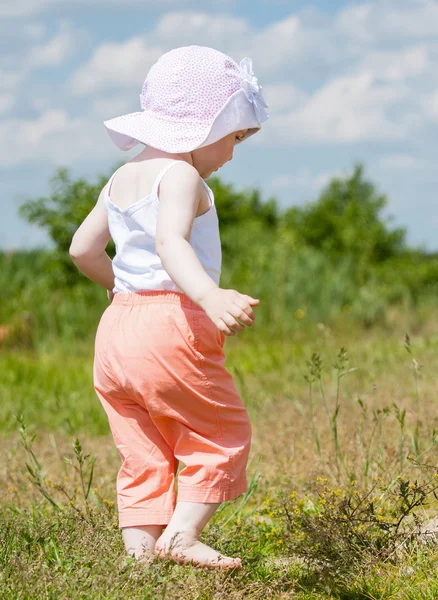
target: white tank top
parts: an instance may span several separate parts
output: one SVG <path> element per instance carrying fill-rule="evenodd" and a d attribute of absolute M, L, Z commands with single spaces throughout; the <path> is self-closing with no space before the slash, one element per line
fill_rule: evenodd
<path fill-rule="evenodd" d="M 113 292 L 118 293 L 136 292 L 152 290 L 170 290 L 185 293 L 173 281 L 164 268 L 155 248 L 156 228 L 159 207 L 158 186 L 165 173 L 173 166 L 182 161 L 176 160 L 164 167 L 159 174 L 149 195 L 138 200 L 126 209 L 122 209 L 111 201 L 108 193 L 113 179 L 118 170 L 112 175 L 104 191 L 104 201 L 108 216 L 109 231 L 116 247 L 116 254 L 112 262 L 115 281 Z M 190 238 L 190 243 L 203 267 L 210 277 L 219 285 L 222 257 L 218 219 L 213 192 L 201 177 L 210 198 L 210 209 L 202 215 L 195 217 Z"/>

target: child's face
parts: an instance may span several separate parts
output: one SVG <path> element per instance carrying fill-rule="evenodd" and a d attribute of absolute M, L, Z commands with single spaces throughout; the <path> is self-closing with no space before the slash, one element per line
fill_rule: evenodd
<path fill-rule="evenodd" d="M 238 137 L 243 137 L 247 131 L 246 129 L 234 132 L 222 138 L 216 142 L 205 147 L 197 149 L 192 152 L 195 167 L 198 171 L 201 177 L 205 179 L 212 175 L 212 173 L 220 168 L 227 162 L 232 160 L 234 148 Z"/>

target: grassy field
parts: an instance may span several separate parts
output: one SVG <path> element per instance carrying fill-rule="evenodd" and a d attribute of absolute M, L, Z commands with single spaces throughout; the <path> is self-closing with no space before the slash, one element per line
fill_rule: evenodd
<path fill-rule="evenodd" d="M 115 480 L 120 463 L 104 414 L 92 386 L 93 331 L 83 340 L 72 334 L 57 342 L 54 336 L 32 348 L 25 339 L 0 350 L 2 522 L 0 597 L 6 599 L 150 599 L 262 599 L 269 598 L 330 599 L 434 599 L 438 597 L 437 551 L 433 536 L 421 533 L 423 525 L 437 514 L 438 464 L 438 415 L 436 399 L 438 341 L 437 312 L 429 305 L 415 312 L 392 310 L 386 325 L 366 329 L 356 324 L 347 312 L 331 324 L 306 321 L 306 316 L 297 311 L 295 333 L 273 337 L 264 323 L 226 340 L 227 363 L 251 415 L 254 433 L 248 473 L 251 484 L 248 494 L 222 506 L 203 534 L 203 540 L 228 554 L 243 557 L 243 571 L 229 574 L 199 570 L 159 561 L 146 566 L 125 557 L 120 531 L 116 526 Z"/>

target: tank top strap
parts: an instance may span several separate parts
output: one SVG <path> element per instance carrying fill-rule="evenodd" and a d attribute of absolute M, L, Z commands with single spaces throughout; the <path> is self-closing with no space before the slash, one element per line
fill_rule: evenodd
<path fill-rule="evenodd" d="M 157 196 L 159 184 L 160 184 L 161 180 L 168 170 L 177 164 L 178 164 L 185 161 L 179 160 L 174 160 L 174 161 L 166 165 L 159 173 L 156 179 L 152 189 L 152 194 L 153 196 Z"/>
<path fill-rule="evenodd" d="M 110 195 L 110 190 L 112 182 L 116 174 L 120 169 L 122 167 L 119 167 L 112 175 L 108 181 L 105 189 L 106 193 L 106 195 L 109 199 Z"/>
<path fill-rule="evenodd" d="M 157 194 L 159 185 L 164 175 L 175 165 L 185 161 L 179 160 L 174 160 L 165 166 L 159 173 L 154 183 L 151 193 L 151 195 L 156 196 Z M 120 166 L 112 175 L 108 181 L 105 190 L 107 199 L 110 199 L 110 191 L 112 182 L 114 178 L 117 173 L 121 168 Z M 201 180 L 208 192 L 210 197 L 211 204 L 214 204 L 214 202 L 211 191 L 209 187 L 203 179 L 202 177 Z"/>
<path fill-rule="evenodd" d="M 184 161 L 180 160 L 175 160 L 164 167 L 158 175 L 152 190 L 152 194 L 157 197 L 158 187 L 160 182 L 165 173 L 173 166 L 179 163 Z M 213 192 L 203 178 L 201 176 L 201 181 L 205 188 L 208 194 L 210 201 L 210 206 L 213 206 L 215 204 Z"/>

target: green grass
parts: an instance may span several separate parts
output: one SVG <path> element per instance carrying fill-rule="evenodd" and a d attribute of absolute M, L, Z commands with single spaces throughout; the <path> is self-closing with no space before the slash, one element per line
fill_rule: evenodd
<path fill-rule="evenodd" d="M 411 334 L 411 355 L 405 347 L 404 326 L 415 321 L 401 313 L 393 317 L 393 328 L 364 330 L 346 316 L 336 324 L 320 326 L 301 319 L 294 337 L 273 337 L 265 327 L 256 327 L 226 341 L 227 362 L 250 413 L 254 432 L 248 474 L 252 484 L 248 497 L 224 504 L 204 532 L 203 539 L 225 553 L 242 556 L 244 567 L 240 573 L 226 574 L 193 569 L 159 561 L 147 567 L 126 558 L 116 521 L 115 480 L 120 463 L 104 414 L 92 386 L 93 331 L 79 343 L 42 344 L 37 350 L 17 346 L 0 352 L 2 419 L 2 523 L 0 596 L 4 598 L 140 598 L 229 599 L 251 598 L 350 599 L 435 598 L 438 593 L 435 545 L 425 546 L 404 531 L 408 551 L 390 556 L 396 538 L 382 527 L 405 513 L 405 523 L 412 525 L 414 513 L 422 520 L 435 515 L 436 504 L 432 490 L 437 453 L 435 432 L 438 428 L 435 398 L 438 339 L 431 320 Z M 351 496 L 351 478 L 362 495 L 366 495 L 379 477 L 379 519 L 367 511 L 368 524 L 363 532 L 350 515 L 347 529 L 341 529 L 342 501 Z M 429 494 L 417 506 L 408 510 L 396 478 L 400 475 L 406 486 L 417 480 Z M 95 460 L 87 499 L 81 484 L 81 468 L 88 483 L 93 456 Z M 318 478 L 327 478 L 327 492 L 334 502 L 324 503 Z M 90 455 L 80 467 L 73 445 L 76 438 L 82 446 L 82 456 Z M 311 374 L 312 353 L 322 364 L 321 371 Z M 347 359 L 340 370 L 333 367 L 346 347 Z M 417 426 L 417 457 L 421 467 L 410 462 L 415 455 L 414 434 Z M 417 396 L 414 359 L 419 363 Z M 19 414 L 28 428 L 19 432 Z M 286 516 L 286 509 L 293 514 L 293 526 Z M 329 491 L 339 489 L 340 498 Z M 406 409 L 403 425 L 399 416 Z M 367 540 L 362 548 L 356 540 Z"/>

